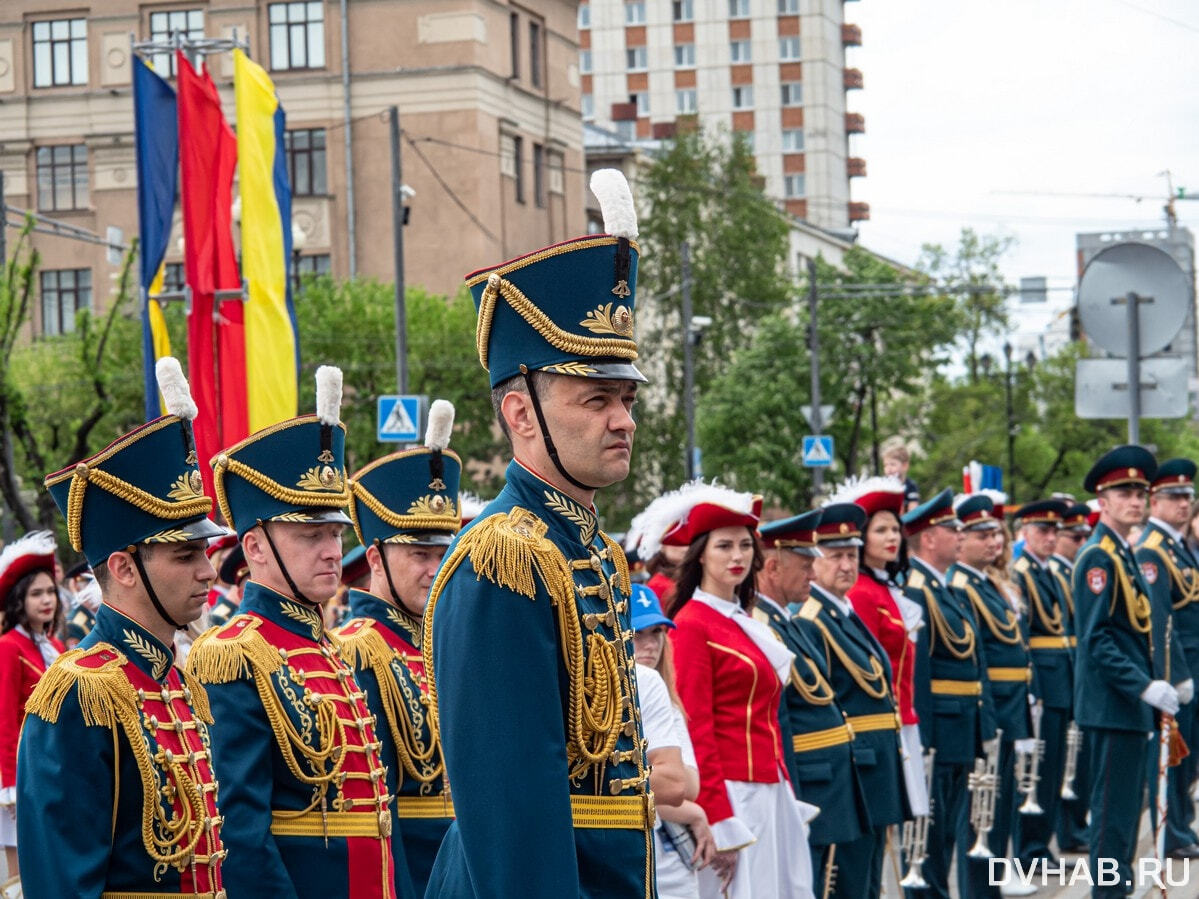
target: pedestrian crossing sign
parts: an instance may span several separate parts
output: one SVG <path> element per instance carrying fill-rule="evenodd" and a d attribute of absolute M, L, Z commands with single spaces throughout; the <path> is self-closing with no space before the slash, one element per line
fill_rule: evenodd
<path fill-rule="evenodd" d="M 802 446 L 802 464 L 806 467 L 828 467 L 832 465 L 834 444 L 832 435 L 804 435 Z"/>
<path fill-rule="evenodd" d="M 414 443 L 420 440 L 421 397 L 417 395 L 388 395 L 377 397 L 377 440 L 381 442 Z"/>

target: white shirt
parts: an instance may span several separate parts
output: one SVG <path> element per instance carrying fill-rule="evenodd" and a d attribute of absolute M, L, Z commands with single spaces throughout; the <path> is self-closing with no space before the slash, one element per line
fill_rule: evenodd
<path fill-rule="evenodd" d="M 18 625 L 14 628 L 24 636 L 32 641 L 40 653 L 47 668 L 57 659 L 60 654 L 58 650 L 52 645 L 47 637 L 43 634 L 33 634 L 22 625 Z"/>
<path fill-rule="evenodd" d="M 776 636 L 772 628 L 749 615 L 738 602 L 724 599 L 696 588 L 691 600 L 700 602 L 732 620 L 763 654 L 783 684 L 788 683 L 791 667 L 795 657 Z"/>
<path fill-rule="evenodd" d="M 1149 522 L 1157 526 L 1166 532 L 1171 538 L 1180 543 L 1184 542 L 1184 537 L 1182 533 L 1164 521 L 1154 516 L 1149 516 Z"/>
<path fill-rule="evenodd" d="M 852 616 L 855 614 L 851 603 L 846 599 L 842 597 L 838 597 L 831 592 L 817 584 L 813 584 L 811 588 L 813 592 L 819 592 L 821 596 L 828 598 L 845 616 Z"/>
<path fill-rule="evenodd" d="M 912 558 L 918 561 L 931 573 L 935 576 L 939 583 L 943 586 L 946 584 L 946 577 L 945 573 L 939 570 L 934 566 L 922 558 L 913 554 Z"/>
<path fill-rule="evenodd" d="M 681 747 L 674 721 L 673 706 L 665 683 L 659 673 L 653 669 L 638 663 L 636 667 L 638 693 L 643 729 L 646 741 L 646 752 L 652 752 L 660 748 Z"/>

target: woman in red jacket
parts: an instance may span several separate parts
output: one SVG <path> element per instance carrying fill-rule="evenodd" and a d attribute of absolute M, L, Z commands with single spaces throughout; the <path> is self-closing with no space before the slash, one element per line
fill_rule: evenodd
<path fill-rule="evenodd" d="M 54 538 L 48 531 L 31 533 L 7 546 L 0 554 L 0 598 L 3 602 L 3 622 L 0 626 L 0 786 L 0 845 L 4 845 L 10 878 L 18 875 L 15 796 L 17 751 L 25 704 L 43 673 L 65 648 L 55 635 L 62 619 L 58 592 L 54 577 Z"/>
<path fill-rule="evenodd" d="M 896 478 L 888 476 L 851 479 L 840 487 L 830 502 L 853 502 L 867 513 L 857 581 L 847 594 L 855 612 L 888 653 L 892 670 L 894 692 L 902 720 L 901 737 L 904 749 L 905 782 L 913 815 L 928 814 L 928 794 L 924 776 L 923 753 L 913 701 L 916 633 L 923 624 L 921 606 L 905 597 L 896 582 L 896 577 L 907 569 L 907 555 L 900 524 L 905 494 L 904 484 Z"/>
<path fill-rule="evenodd" d="M 670 612 L 676 626 L 670 635 L 675 658 L 677 689 L 685 710 L 700 774 L 699 804 L 708 816 L 719 853 L 712 866 L 700 872 L 700 897 L 808 899 L 813 896 L 805 819 L 814 808 L 796 801 L 787 777 L 778 718 L 779 700 L 794 657 L 768 627 L 748 614 L 755 601 L 755 573 L 762 565 L 762 552 L 755 533 L 761 510 L 761 498 L 695 482 L 668 496 L 660 506 L 660 517 L 646 525 L 642 545 L 652 556 L 661 545 L 686 547 Z"/>

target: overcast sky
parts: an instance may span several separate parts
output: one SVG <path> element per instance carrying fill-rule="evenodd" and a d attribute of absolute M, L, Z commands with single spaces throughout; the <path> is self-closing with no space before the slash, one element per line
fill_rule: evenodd
<path fill-rule="evenodd" d="M 850 49 L 848 63 L 863 70 L 866 89 L 849 93 L 849 109 L 865 114 L 866 133 L 851 139 L 851 152 L 867 159 L 868 177 L 854 181 L 853 198 L 870 203 L 872 220 L 859 225 L 863 245 L 904 263 L 914 262 L 924 241 L 953 245 L 962 226 L 1015 237 L 1018 242 L 1002 266 L 1011 282 L 1025 275 L 1047 275 L 1051 288 L 1074 285 L 1074 234 L 1079 231 L 1160 227 L 1167 181 L 1157 173 L 1170 168 L 1175 184 L 1199 195 L 1199 2 L 1186 0 L 863 0 L 844 4 L 846 20 L 862 25 L 863 47 Z M 1138 204 L 1131 199 L 1005 195 L 999 191 L 1130 194 L 1147 197 Z M 1177 203 L 1179 222 L 1199 232 L 1199 201 Z M 1070 295 L 1059 291 L 1050 298 L 1063 304 Z"/>

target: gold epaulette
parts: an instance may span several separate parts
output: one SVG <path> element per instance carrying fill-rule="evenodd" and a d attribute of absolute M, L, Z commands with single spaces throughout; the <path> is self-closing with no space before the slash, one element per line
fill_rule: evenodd
<path fill-rule="evenodd" d="M 265 676 L 275 673 L 283 664 L 283 659 L 275 648 L 271 647 L 258 631 L 261 620 L 253 616 L 238 614 L 225 625 L 210 629 L 197 638 L 188 656 L 186 672 L 205 684 L 221 684 L 252 676 Z"/>
<path fill-rule="evenodd" d="M 1028 560 L 1025 556 L 1021 556 L 1014 564 L 1014 569 L 1019 572 L 1024 573 L 1030 568 Z"/>
<path fill-rule="evenodd" d="M 1154 549 L 1161 545 L 1163 541 L 1163 534 L 1159 531 L 1155 530 L 1151 530 L 1144 539 L 1141 545 L 1149 549 Z"/>
<path fill-rule="evenodd" d="M 969 576 L 962 571 L 955 572 L 950 585 L 959 589 L 962 589 L 969 585 Z"/>
<path fill-rule="evenodd" d="M 333 633 L 337 640 L 340 654 L 346 663 L 356 669 L 365 669 L 377 664 L 388 665 L 395 653 L 375 627 L 370 619 L 358 619 L 347 623 Z"/>
<path fill-rule="evenodd" d="M 924 588 L 926 580 L 924 573 L 916 569 L 911 569 L 908 576 L 907 582 L 907 586 L 919 590 Z"/>
<path fill-rule="evenodd" d="M 461 537 L 452 555 L 455 565 L 443 564 L 441 574 L 454 570 L 465 555 L 478 576 L 530 599 L 535 599 L 539 581 L 554 598 L 571 597 L 574 591 L 572 570 L 561 550 L 545 536 L 549 526 L 533 513 L 521 507 L 514 507 L 505 513 L 496 513 L 474 526 Z M 437 581 L 444 585 L 445 578 L 438 576 Z"/>
<path fill-rule="evenodd" d="M 1104 536 L 1099 543 L 1100 548 L 1110 554 L 1115 552 L 1117 548 L 1114 540 L 1109 536 Z"/>
<path fill-rule="evenodd" d="M 813 598 L 809 598 L 800 609 L 799 617 L 807 621 L 815 621 L 818 617 L 822 607 L 820 602 Z"/>
<path fill-rule="evenodd" d="M 53 724 L 57 722 L 64 702 L 73 687 L 78 687 L 78 699 L 85 725 L 113 728 L 131 716 L 136 723 L 138 712 L 138 699 L 136 690 L 122 670 L 127 658 L 110 644 L 99 643 L 85 650 L 77 649 L 63 653 L 44 674 L 25 705 L 25 711 Z"/>
<path fill-rule="evenodd" d="M 767 613 L 758 607 L 754 607 L 751 613 L 752 617 L 759 622 L 765 624 L 770 625 L 771 621 Z"/>

